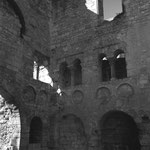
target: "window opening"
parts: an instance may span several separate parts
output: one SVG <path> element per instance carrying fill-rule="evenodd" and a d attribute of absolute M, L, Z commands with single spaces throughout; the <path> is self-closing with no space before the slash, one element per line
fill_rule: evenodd
<path fill-rule="evenodd" d="M 115 74 L 117 79 L 122 79 L 127 77 L 127 73 L 126 64 L 125 55 L 123 51 L 121 51 L 116 55 L 115 62 Z"/>
<path fill-rule="evenodd" d="M 123 12 L 122 1 L 123 0 L 103 0 L 103 8 L 104 20 L 108 20 L 109 21 L 113 20 L 115 17 Z"/>
<path fill-rule="evenodd" d="M 111 69 L 110 64 L 106 56 L 104 55 L 106 54 L 101 54 L 100 59 L 101 74 L 101 76 L 102 81 L 110 81 L 111 77 Z"/>
<path fill-rule="evenodd" d="M 68 67 L 67 63 L 62 63 L 60 67 L 60 73 L 62 86 L 65 87 L 71 86 L 71 72 L 69 68 Z"/>
<path fill-rule="evenodd" d="M 34 61 L 33 74 L 33 78 L 37 80 L 39 79 L 39 67 L 36 61 Z"/>
<path fill-rule="evenodd" d="M 50 84 L 52 86 L 53 86 L 53 82 L 51 77 L 49 76 L 49 72 L 47 68 L 45 66 L 41 65 L 40 65 L 35 61 L 34 60 L 33 74 L 33 79 L 38 80 L 42 82 Z"/>
<path fill-rule="evenodd" d="M 78 59 L 74 61 L 74 69 L 73 67 L 74 71 L 74 85 L 78 85 L 82 84 L 82 72 L 81 61 Z"/>
<path fill-rule="evenodd" d="M 94 13 L 98 14 L 99 13 L 98 10 L 98 0 L 86 0 L 86 4 L 85 4 L 87 8 L 88 9 Z"/>
<path fill-rule="evenodd" d="M 42 122 L 40 118 L 38 117 L 34 117 L 31 121 L 30 127 L 29 138 L 29 142 L 30 144 L 39 143 L 42 141 Z"/>

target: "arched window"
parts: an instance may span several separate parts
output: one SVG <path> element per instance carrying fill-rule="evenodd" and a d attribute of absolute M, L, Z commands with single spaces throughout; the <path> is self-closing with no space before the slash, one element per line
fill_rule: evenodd
<path fill-rule="evenodd" d="M 86 150 L 87 148 L 87 143 L 84 124 L 83 124 L 82 120 L 75 115 L 73 114 L 67 114 L 63 115 L 58 124 L 58 128 L 54 131 L 57 132 L 57 135 L 56 135 L 59 141 L 58 142 L 58 147 L 61 147 L 61 149 L 68 150 L 76 150 L 74 149 Z M 78 143 L 78 147 L 80 148 L 77 148 L 77 144 L 71 144 L 74 143 Z M 67 143 L 66 141 L 67 138 Z"/>
<path fill-rule="evenodd" d="M 99 57 L 99 61 L 101 76 L 101 80 L 104 81 L 110 81 L 111 77 L 111 69 L 110 64 L 105 54 L 100 54 Z"/>
<path fill-rule="evenodd" d="M 40 118 L 38 117 L 34 117 L 31 121 L 30 126 L 29 139 L 29 143 L 32 144 L 37 143 L 41 143 L 42 139 L 42 122 Z"/>
<path fill-rule="evenodd" d="M 115 51 L 115 75 L 117 79 L 122 79 L 127 77 L 127 72 L 126 65 L 125 54 L 122 50 L 119 50 Z"/>
<path fill-rule="evenodd" d="M 65 87 L 71 86 L 71 72 L 69 68 L 68 69 L 68 64 L 65 62 L 61 64 L 60 67 L 60 77 L 62 86 Z"/>
<path fill-rule="evenodd" d="M 74 62 L 73 67 L 74 75 L 73 73 L 74 79 L 74 85 L 78 85 L 82 84 L 82 72 L 81 61 L 78 59 L 77 58 Z"/>

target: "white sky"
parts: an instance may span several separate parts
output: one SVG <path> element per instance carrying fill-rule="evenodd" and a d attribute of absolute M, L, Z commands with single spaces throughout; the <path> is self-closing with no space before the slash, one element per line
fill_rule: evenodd
<path fill-rule="evenodd" d="M 104 19 L 109 20 L 111 20 L 111 18 L 114 18 L 117 14 L 122 12 L 122 0 L 103 0 L 103 7 L 104 15 Z M 97 10 L 97 8 L 98 0 L 86 0 L 86 5 L 88 9 L 95 13 L 99 12 Z"/>
<path fill-rule="evenodd" d="M 117 16 L 115 15 L 122 12 L 122 0 L 103 0 L 104 18 L 105 16 L 104 20 L 105 19 L 113 18 L 115 16 Z"/>

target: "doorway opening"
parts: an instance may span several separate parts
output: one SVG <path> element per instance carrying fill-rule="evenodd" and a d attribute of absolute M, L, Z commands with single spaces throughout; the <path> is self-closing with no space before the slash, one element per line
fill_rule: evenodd
<path fill-rule="evenodd" d="M 103 116 L 103 117 L 101 121 L 101 141 L 103 149 L 104 150 L 140 150 L 139 133 L 137 126 L 132 117 L 125 113 L 121 111 L 112 111 L 107 113 Z"/>

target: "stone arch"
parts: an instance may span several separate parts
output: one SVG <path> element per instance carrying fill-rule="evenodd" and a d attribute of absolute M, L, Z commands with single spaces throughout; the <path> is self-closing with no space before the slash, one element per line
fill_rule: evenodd
<path fill-rule="evenodd" d="M 56 142 L 58 147 L 61 148 L 63 148 L 65 150 L 70 150 L 68 149 L 77 150 L 75 149 L 82 150 L 86 150 L 87 148 L 87 141 L 84 127 L 83 123 L 80 118 L 73 114 L 66 114 L 62 116 L 59 121 L 59 124 L 57 124 L 57 142 Z"/>
<path fill-rule="evenodd" d="M 0 88 L 0 150 L 8 149 L 12 149 L 19 150 L 20 146 L 21 130 L 21 118 L 19 106 L 15 100 L 6 90 L 1 87 Z"/>
<path fill-rule="evenodd" d="M 30 124 L 29 139 L 29 144 L 40 144 L 42 140 L 42 125 L 43 127 L 42 123 L 42 119 L 41 121 L 40 117 L 34 116 L 36 117 L 33 117 Z"/>
<path fill-rule="evenodd" d="M 13 0 L 8 0 L 4 1 L 4 0 L 1 2 L 5 4 L 3 5 L 6 5 L 13 10 L 13 11 L 18 18 L 21 25 L 20 32 L 20 37 L 22 38 L 25 33 L 26 28 L 25 25 L 25 20 L 22 12 L 17 3 Z"/>
<path fill-rule="evenodd" d="M 33 87 L 29 85 L 28 85 L 25 87 L 24 88 L 22 92 L 23 94 L 23 99 L 26 104 L 30 103 L 34 103 L 36 98 L 36 92 L 34 88 L 35 87 Z"/>
<path fill-rule="evenodd" d="M 99 64 L 100 78 L 101 81 L 109 81 L 111 78 L 111 69 L 110 64 L 108 60 L 106 55 L 104 53 L 100 53 L 102 54 L 99 54 L 98 60 L 99 58 Z"/>
<path fill-rule="evenodd" d="M 37 99 L 37 102 L 38 106 L 42 106 L 46 108 L 48 103 L 48 93 L 44 90 L 40 90 L 42 91 L 39 91 Z"/>
<path fill-rule="evenodd" d="M 103 115 L 103 116 L 101 120 L 100 121 L 101 140 L 101 145 L 103 150 L 108 150 L 110 149 L 115 150 L 117 147 L 117 149 L 126 150 L 140 150 L 141 148 L 139 140 L 139 131 L 135 122 L 133 118 L 127 114 L 121 111 L 110 111 Z"/>
<path fill-rule="evenodd" d="M 74 59 L 73 66 L 73 73 L 74 85 L 78 85 L 82 84 L 82 68 L 80 59 L 76 59 L 75 61 Z"/>
<path fill-rule="evenodd" d="M 134 94 L 134 90 L 133 86 L 127 83 L 122 83 L 124 84 L 120 84 L 117 89 L 117 95 L 120 97 L 124 97 L 128 98 L 133 96 Z"/>

